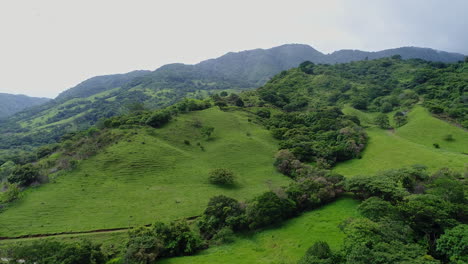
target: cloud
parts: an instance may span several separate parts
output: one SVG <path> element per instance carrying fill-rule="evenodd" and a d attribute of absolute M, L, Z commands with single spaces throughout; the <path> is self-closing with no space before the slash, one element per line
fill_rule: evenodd
<path fill-rule="evenodd" d="M 219 56 L 227 52 L 258 48 L 268 48 L 287 43 L 301 43 L 308 44 L 323 52 L 330 52 L 340 49 L 350 49 L 377 50 L 409 45 L 428 47 L 468 54 L 468 20 L 463 13 L 468 8 L 468 2 L 461 0 L 446 1 L 428 0 L 406 1 L 402 0 L 322 1 L 301 0 L 281 1 L 250 0 L 226 1 L 203 0 L 195 1 L 186 0 L 162 1 L 136 0 L 132 1 L 106 0 L 95 1 L 87 0 L 78 1 L 48 0 L 38 1 L 0 1 L 0 92 L 21 93 L 30 95 L 54 97 L 60 92 L 92 76 L 132 71 L 138 69 L 154 69 L 162 65 L 174 62 L 195 63 L 202 60 Z"/>

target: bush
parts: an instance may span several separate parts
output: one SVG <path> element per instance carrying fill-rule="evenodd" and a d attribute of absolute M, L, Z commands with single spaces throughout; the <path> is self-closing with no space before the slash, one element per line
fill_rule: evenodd
<path fill-rule="evenodd" d="M 244 227 L 245 223 L 245 210 L 238 201 L 232 198 L 223 195 L 219 195 L 211 198 L 202 216 L 198 222 L 198 226 L 203 237 L 207 239 L 211 238 L 222 229 L 226 227 L 232 230 L 240 230 Z"/>
<path fill-rule="evenodd" d="M 19 198 L 20 193 L 20 189 L 17 184 L 14 184 L 6 183 L 6 190 L 1 197 L 4 202 L 11 202 Z"/>
<path fill-rule="evenodd" d="M 270 110 L 266 109 L 260 109 L 256 111 L 256 115 L 262 118 L 270 118 L 271 114 Z"/>
<path fill-rule="evenodd" d="M 168 225 L 161 222 L 158 222 L 149 227 L 142 227 L 129 231 L 129 239 L 127 243 L 127 249 L 125 257 L 127 263 L 152 263 L 156 260 L 163 257 L 168 257 L 188 255 L 192 254 L 201 249 L 203 245 L 201 238 L 189 228 L 188 224 L 184 221 L 175 221 L 177 222 L 172 222 Z"/>
<path fill-rule="evenodd" d="M 221 185 L 233 185 L 235 181 L 235 177 L 234 173 L 230 170 L 225 168 L 219 168 L 212 170 L 209 174 L 209 181 L 214 184 Z"/>
<path fill-rule="evenodd" d="M 24 259 L 28 261 L 25 263 L 52 263 L 75 264 L 105 264 L 108 258 L 101 252 L 100 245 L 92 243 L 88 241 L 83 241 L 72 243 L 61 243 L 56 241 L 46 240 L 38 240 L 24 246 L 20 244 L 10 247 L 5 251 L 9 253 L 7 257 L 17 260 Z"/>
<path fill-rule="evenodd" d="M 187 145 L 191 145 L 190 141 L 188 140 L 184 140 L 184 144 Z"/>
<path fill-rule="evenodd" d="M 27 164 L 22 166 L 18 166 L 13 170 L 12 174 L 8 177 L 8 181 L 11 183 L 16 183 L 21 186 L 27 186 L 36 181 L 39 179 L 39 170 L 31 164 Z"/>
<path fill-rule="evenodd" d="M 249 228 L 254 229 L 267 226 L 276 223 L 278 223 L 292 216 L 295 212 L 296 204 L 291 200 L 287 198 L 282 198 L 278 197 L 275 193 L 270 191 L 263 194 L 256 198 L 248 204 L 246 212 L 247 220 L 249 223 Z"/>
<path fill-rule="evenodd" d="M 433 143 L 433 146 L 438 149 L 440 148 L 440 145 L 437 143 Z"/>
<path fill-rule="evenodd" d="M 379 127 L 383 129 L 387 129 L 390 128 L 390 125 L 388 117 L 386 114 L 378 114 L 374 121 Z"/>
<path fill-rule="evenodd" d="M 171 114 L 167 111 L 158 111 L 154 113 L 146 120 L 146 122 L 145 123 L 150 126 L 156 128 L 160 127 L 164 125 L 169 122 L 171 118 Z"/>
<path fill-rule="evenodd" d="M 201 130 L 201 134 L 208 139 L 208 137 L 209 139 L 214 130 L 214 127 L 202 127 Z"/>

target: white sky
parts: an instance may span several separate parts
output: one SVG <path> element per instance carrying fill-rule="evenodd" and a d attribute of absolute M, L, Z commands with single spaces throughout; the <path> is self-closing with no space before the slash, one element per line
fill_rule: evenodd
<path fill-rule="evenodd" d="M 268 48 L 288 43 L 299 43 L 308 44 L 322 52 L 327 53 L 340 49 L 378 50 L 403 46 L 418 46 L 468 54 L 468 1 L 460 0 L 305 0 L 283 0 L 279 1 L 245 0 L 226 1 L 222 0 L 174 0 L 160 1 L 130 0 L 126 1 L 112 0 L 0 0 L 0 92 L 47 97 L 54 97 L 60 92 L 71 87 L 92 76 L 126 72 L 138 69 L 153 70 L 165 64 L 174 62 L 193 63 L 220 56 L 230 51 L 238 51 L 256 48 Z"/>

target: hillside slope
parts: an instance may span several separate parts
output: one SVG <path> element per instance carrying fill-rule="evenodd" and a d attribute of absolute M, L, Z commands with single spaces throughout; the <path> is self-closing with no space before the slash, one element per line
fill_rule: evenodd
<path fill-rule="evenodd" d="M 182 115 L 161 129 L 144 128 L 123 130 L 118 129 L 113 132 L 126 134 L 118 143 L 110 146 L 95 156 L 81 162 L 75 170 L 58 175 L 50 175 L 51 182 L 35 188 L 28 189 L 23 198 L 0 214 L 0 236 L 11 236 L 122 227 L 153 223 L 155 219 L 166 221 L 199 215 L 211 196 L 223 194 L 242 199 L 246 199 L 275 186 L 286 184 L 290 179 L 275 170 L 272 165 L 277 146 L 269 132 L 260 126 L 248 121 L 249 116 L 242 112 L 223 112 L 215 108 L 204 110 Z M 208 182 L 208 171 L 218 167 L 232 169 L 238 177 L 236 186 L 232 188 L 217 187 Z M 200 129 L 193 126 L 194 121 L 216 128 L 208 141 L 200 134 Z M 190 145 L 185 144 L 183 140 L 190 140 Z M 198 141 L 204 149 L 197 145 Z"/>

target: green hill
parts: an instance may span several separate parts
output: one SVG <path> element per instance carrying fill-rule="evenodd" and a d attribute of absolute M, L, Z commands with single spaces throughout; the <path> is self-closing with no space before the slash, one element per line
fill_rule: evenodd
<path fill-rule="evenodd" d="M 43 104 L 51 99 L 45 98 L 31 97 L 24 95 L 17 95 L 2 93 L 0 93 L 0 119 L 2 119 L 12 115 L 27 108 Z"/>
<path fill-rule="evenodd" d="M 13 236 L 31 234 L 39 234 L 69 231 L 84 231 L 96 229 L 124 227 L 152 223 L 155 219 L 170 220 L 200 215 L 210 197 L 221 193 L 241 199 L 247 199 L 272 187 L 286 184 L 290 179 L 276 171 L 272 165 L 277 146 L 276 142 L 267 130 L 252 122 L 248 122 L 249 115 L 242 112 L 224 112 L 213 108 L 181 115 L 162 129 L 142 128 L 113 131 L 126 134 L 117 144 L 113 144 L 97 155 L 81 162 L 73 171 L 57 175 L 52 174 L 50 183 L 31 188 L 24 193 L 24 197 L 0 214 L 0 236 Z M 236 186 L 232 188 L 217 187 L 209 183 L 208 174 L 210 170 L 219 167 L 232 168 L 238 179 Z M 200 129 L 192 125 L 195 121 L 216 128 L 208 141 L 200 133 Z M 190 140 L 190 145 L 185 145 L 184 140 Z M 201 143 L 204 151 L 196 144 Z"/>

